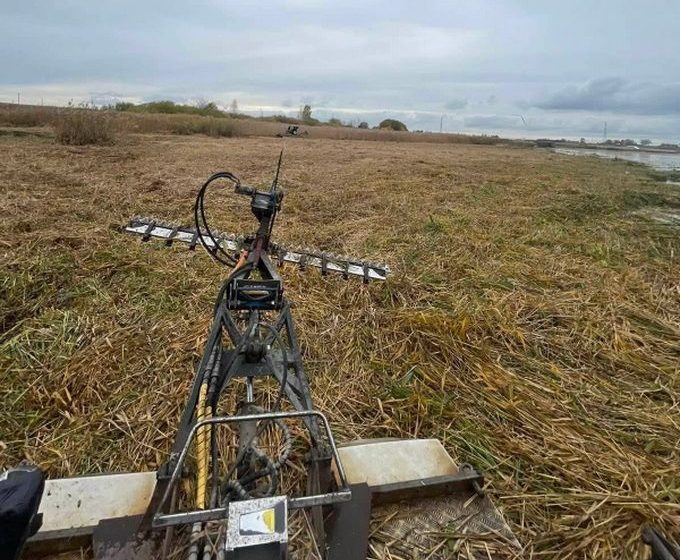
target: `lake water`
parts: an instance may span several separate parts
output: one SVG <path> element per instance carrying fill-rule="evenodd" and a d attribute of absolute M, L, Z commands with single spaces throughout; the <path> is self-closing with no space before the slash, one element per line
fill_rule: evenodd
<path fill-rule="evenodd" d="M 680 153 L 658 153 L 633 150 L 617 150 L 574 148 L 555 148 L 554 152 L 569 155 L 593 155 L 604 158 L 611 159 L 622 159 L 648 165 L 658 170 L 667 171 L 680 170 Z"/>

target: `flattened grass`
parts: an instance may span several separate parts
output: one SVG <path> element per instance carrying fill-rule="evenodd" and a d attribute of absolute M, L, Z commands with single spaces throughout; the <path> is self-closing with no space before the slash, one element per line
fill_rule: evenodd
<path fill-rule="evenodd" d="M 641 524 L 651 522 L 670 534 L 680 533 L 679 424 L 680 304 L 677 226 L 656 223 L 634 213 L 640 208 L 675 207 L 680 201 L 679 188 L 654 181 L 644 169 L 613 162 L 498 147 L 311 140 L 288 142 L 283 175 L 287 193 L 276 235 L 279 240 L 387 261 L 396 271 L 389 283 L 368 285 L 286 268 L 284 272 L 317 405 L 331 418 L 338 440 L 387 436 L 440 438 L 457 459 L 485 469 L 495 501 L 502 507 L 528 557 L 565 558 L 639 557 Z M 195 188 L 212 172 L 226 167 L 255 185 L 269 179 L 281 141 L 133 135 L 110 147 L 66 148 L 27 138 L 0 138 L 5 157 L 0 160 L 2 288 L 0 356 L 3 380 L 0 396 L 0 463 L 7 465 L 27 457 L 45 466 L 51 476 L 111 470 L 152 469 L 165 459 L 208 327 L 212 300 L 224 275 L 205 256 L 125 237 L 115 229 L 136 213 L 189 222 Z M 241 230 L 251 219 L 234 215 L 239 201 L 219 197 L 214 218 L 226 229 Z"/>

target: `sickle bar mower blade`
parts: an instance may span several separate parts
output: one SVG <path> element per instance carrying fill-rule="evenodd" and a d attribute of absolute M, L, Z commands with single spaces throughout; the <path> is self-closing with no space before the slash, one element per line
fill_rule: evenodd
<path fill-rule="evenodd" d="M 307 249 L 287 248 L 276 243 L 270 243 L 269 252 L 273 259 L 279 263 L 288 262 L 304 268 L 308 266 L 318 268 L 324 273 L 337 273 L 346 277 L 351 276 L 361 277 L 365 282 L 372 280 L 385 280 L 391 271 L 387 265 L 368 262 L 344 256 L 340 256 L 329 253 Z M 146 217 L 134 217 L 125 228 L 126 232 L 140 235 L 144 241 L 154 238 L 165 240 L 167 245 L 177 242 L 187 243 L 190 249 L 196 248 L 197 233 L 194 228 L 180 226 Z M 236 253 L 249 245 L 248 241 L 245 237 L 215 232 L 215 237 L 224 250 Z M 205 239 L 210 249 L 214 246 L 212 240 Z"/>

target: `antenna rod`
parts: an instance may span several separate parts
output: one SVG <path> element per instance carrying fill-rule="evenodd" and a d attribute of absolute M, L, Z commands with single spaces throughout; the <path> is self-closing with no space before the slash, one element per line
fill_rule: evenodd
<path fill-rule="evenodd" d="M 281 161 L 283 158 L 283 148 L 281 148 L 281 152 L 279 155 L 279 162 L 276 166 L 276 174 L 274 175 L 274 179 L 272 182 L 272 187 L 269 192 L 274 192 L 279 183 L 279 171 L 281 171 Z"/>
<path fill-rule="evenodd" d="M 273 192 L 278 184 L 279 173 L 280 171 L 282 160 L 283 153 L 283 149 L 282 147 L 279 157 L 275 175 L 270 192 Z"/>

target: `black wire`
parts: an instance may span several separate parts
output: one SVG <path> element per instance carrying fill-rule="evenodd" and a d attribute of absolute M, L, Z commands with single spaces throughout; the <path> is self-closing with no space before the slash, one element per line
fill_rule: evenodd
<path fill-rule="evenodd" d="M 229 180 L 237 187 L 240 185 L 240 181 L 236 176 L 229 172 L 219 172 L 212 175 L 202 186 L 197 194 L 194 206 L 194 219 L 196 231 L 201 244 L 208 253 L 217 261 L 227 266 L 234 266 L 237 261 L 236 257 L 228 253 L 223 249 L 210 228 L 208 222 L 205 212 L 205 194 L 211 183 L 221 178 Z M 213 242 L 213 247 L 209 247 L 207 239 Z"/>

